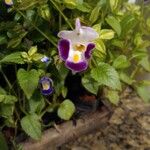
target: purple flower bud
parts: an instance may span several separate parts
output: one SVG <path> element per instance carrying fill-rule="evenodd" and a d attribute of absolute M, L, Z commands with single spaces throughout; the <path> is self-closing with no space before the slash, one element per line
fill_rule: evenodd
<path fill-rule="evenodd" d="M 48 95 L 52 94 L 54 90 L 53 87 L 53 83 L 52 79 L 51 79 L 48 77 L 45 76 L 41 78 L 39 82 L 41 87 L 41 93 L 44 95 Z"/>

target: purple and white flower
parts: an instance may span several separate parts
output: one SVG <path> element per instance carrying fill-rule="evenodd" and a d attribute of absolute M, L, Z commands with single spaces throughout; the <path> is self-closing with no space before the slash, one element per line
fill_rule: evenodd
<path fill-rule="evenodd" d="M 13 1 L 14 0 L 4 0 L 4 3 L 8 6 L 12 6 L 14 4 Z"/>
<path fill-rule="evenodd" d="M 51 79 L 48 77 L 45 76 L 41 78 L 39 82 L 41 87 L 41 93 L 44 95 L 48 95 L 52 94 L 54 90 L 53 87 L 53 83 L 52 79 Z"/>
<path fill-rule="evenodd" d="M 58 44 L 59 55 L 62 60 L 65 61 L 65 66 L 70 69 L 74 73 L 80 72 L 86 70 L 88 66 L 88 61 L 91 57 L 91 53 L 94 48 L 95 48 L 95 44 L 92 41 L 99 37 L 98 33 L 92 28 L 91 27 L 81 26 L 79 18 L 77 18 L 76 21 L 75 25 L 75 29 L 72 31 L 61 31 L 58 33 L 58 37 L 62 38 L 61 39 Z"/>

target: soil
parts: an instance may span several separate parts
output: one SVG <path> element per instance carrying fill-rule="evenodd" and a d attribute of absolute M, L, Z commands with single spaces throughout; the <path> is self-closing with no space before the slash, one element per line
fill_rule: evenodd
<path fill-rule="evenodd" d="M 120 103 L 116 108 L 115 106 L 111 117 L 107 123 L 96 131 L 94 131 L 90 134 L 84 135 L 75 140 L 65 144 L 59 147 L 58 149 L 63 150 L 150 150 L 150 104 L 145 103 L 129 88 L 128 88 L 121 94 L 120 99 L 121 99 Z"/>

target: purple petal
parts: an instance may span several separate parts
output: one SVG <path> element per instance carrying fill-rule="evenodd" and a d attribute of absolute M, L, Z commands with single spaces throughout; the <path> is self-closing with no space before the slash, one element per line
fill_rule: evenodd
<path fill-rule="evenodd" d="M 52 89 L 54 88 L 50 88 L 47 90 L 41 90 L 41 93 L 44 95 L 48 95 L 52 94 L 54 90 Z"/>
<path fill-rule="evenodd" d="M 41 93 L 44 95 L 48 95 L 52 94 L 54 90 L 52 86 L 53 86 L 53 82 L 52 79 L 51 79 L 48 77 L 45 76 L 41 78 L 39 82 L 41 85 Z M 44 89 L 42 85 L 43 84 L 46 83 L 50 86 L 49 87 L 48 89 Z"/>
<path fill-rule="evenodd" d="M 70 46 L 70 41 L 65 39 L 61 39 L 58 44 L 59 55 L 61 58 L 61 59 L 65 61 L 68 57 Z"/>
<path fill-rule="evenodd" d="M 89 43 L 87 46 L 87 48 L 85 52 L 85 58 L 88 59 L 91 57 L 92 50 L 95 48 L 95 44 L 93 43 Z"/>
<path fill-rule="evenodd" d="M 67 60 L 65 64 L 66 66 L 66 67 L 70 69 L 74 72 L 79 72 L 83 71 L 87 69 L 88 65 L 86 61 L 78 62 L 80 63 L 75 63 L 68 61 Z"/>

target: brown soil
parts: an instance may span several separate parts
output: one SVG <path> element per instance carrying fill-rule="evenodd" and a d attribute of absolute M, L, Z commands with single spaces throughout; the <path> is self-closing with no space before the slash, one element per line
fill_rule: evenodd
<path fill-rule="evenodd" d="M 150 104 L 145 103 L 138 97 L 136 95 L 131 89 L 127 88 L 120 97 L 121 101 L 118 107 L 115 107 L 111 117 L 108 123 L 106 124 L 98 130 L 90 134 L 82 136 L 79 138 L 66 144 L 65 144 L 58 148 L 61 150 L 150 150 Z"/>

